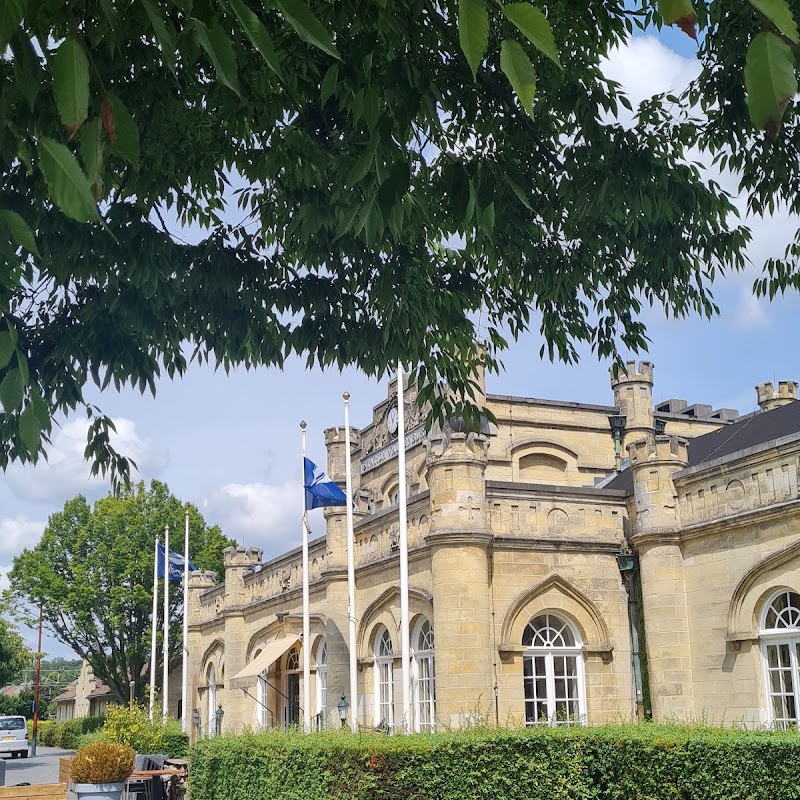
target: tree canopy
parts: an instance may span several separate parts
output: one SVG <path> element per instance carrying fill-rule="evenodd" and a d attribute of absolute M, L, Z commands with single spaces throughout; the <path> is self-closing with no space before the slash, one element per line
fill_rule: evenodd
<path fill-rule="evenodd" d="M 224 536 L 218 526 L 208 526 L 197 508 L 174 497 L 165 484 L 153 480 L 148 488 L 142 482 L 116 496 L 103 497 L 90 507 L 82 495 L 67 502 L 62 511 L 51 515 L 39 544 L 16 557 L 9 577 L 12 594 L 33 608 L 42 606 L 44 627 L 50 634 L 92 665 L 94 675 L 110 686 L 119 699 L 128 700 L 129 681 L 134 680 L 136 697 L 142 699 L 149 677 L 153 589 L 153 557 L 155 540 L 168 524 L 182 543 L 185 511 L 190 511 L 190 559 L 195 567 L 223 573 L 223 548 L 236 543 Z M 170 594 L 170 660 L 178 659 L 181 651 L 181 592 L 174 588 Z M 163 625 L 163 606 L 160 601 L 156 623 L 159 636 Z M 171 548 L 182 553 L 182 545 Z"/>
<path fill-rule="evenodd" d="M 0 687 L 10 684 L 19 680 L 23 669 L 32 665 L 34 659 L 34 655 L 27 646 L 19 632 L 12 622 L 5 615 L 5 611 L 1 605 L 0 610 L 4 615 L 0 619 Z"/>
<path fill-rule="evenodd" d="M 798 142 L 793 96 L 796 1 L 768 0 L 739 4 L 677 0 L 539 0 L 528 2 L 386 0 L 7 0 L 0 13 L 0 45 L 10 48 L 0 67 L 0 229 L 0 315 L 0 462 L 36 460 L 47 445 L 53 415 L 84 406 L 92 420 L 87 454 L 99 468 L 128 471 L 109 443 L 110 420 L 85 400 L 87 383 L 155 389 L 156 377 L 183 373 L 192 358 L 221 365 L 280 365 L 293 353 L 324 366 L 354 365 L 378 377 L 400 359 L 413 365 L 435 412 L 448 413 L 452 395 L 433 393 L 437 379 L 467 392 L 477 359 L 495 366 L 508 338 L 539 325 L 543 354 L 571 361 L 583 342 L 603 358 L 646 347 L 642 304 L 661 304 L 669 314 L 715 313 L 710 283 L 721 273 L 742 268 L 750 232 L 738 223 L 731 199 L 688 158 L 699 148 L 739 174 L 756 212 L 797 200 Z M 701 76 L 683 97 L 659 96 L 643 103 L 630 123 L 619 121 L 631 102 L 601 70 L 602 59 L 632 31 L 672 22 L 700 40 Z M 769 265 L 758 291 L 775 292 L 797 280 L 792 259 Z M 775 146 L 762 147 L 759 128 L 765 128 Z"/>

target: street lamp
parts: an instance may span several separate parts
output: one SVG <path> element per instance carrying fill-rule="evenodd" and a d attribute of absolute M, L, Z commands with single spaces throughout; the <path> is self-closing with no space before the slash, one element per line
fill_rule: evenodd
<path fill-rule="evenodd" d="M 220 703 L 215 713 L 216 727 L 216 734 L 219 735 L 221 734 L 224 712 L 222 707 Z"/>
<path fill-rule="evenodd" d="M 342 694 L 340 700 L 337 704 L 337 708 L 340 721 L 343 728 L 345 726 L 348 714 L 349 704 L 346 699 L 345 694 Z"/>

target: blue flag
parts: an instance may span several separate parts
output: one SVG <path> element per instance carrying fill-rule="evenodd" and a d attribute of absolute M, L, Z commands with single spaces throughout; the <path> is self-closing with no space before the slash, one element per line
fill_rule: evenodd
<path fill-rule="evenodd" d="M 172 582 L 179 582 L 183 580 L 184 564 L 184 556 L 169 550 L 168 566 L 169 574 L 169 580 Z M 164 545 L 159 543 L 158 550 L 158 578 L 163 580 L 164 574 Z M 194 572 L 195 566 L 189 561 L 189 570 Z"/>
<path fill-rule="evenodd" d="M 306 510 L 328 506 L 341 506 L 346 505 L 346 496 L 336 483 L 331 480 L 322 469 L 318 468 L 310 459 L 304 457 L 304 473 L 305 503 Z"/>

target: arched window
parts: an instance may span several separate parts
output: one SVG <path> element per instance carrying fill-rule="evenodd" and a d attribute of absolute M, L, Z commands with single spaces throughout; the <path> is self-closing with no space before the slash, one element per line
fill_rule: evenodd
<path fill-rule="evenodd" d="M 216 735 L 216 721 L 217 699 L 216 676 L 215 668 L 212 663 L 208 669 L 208 694 L 207 701 L 208 719 L 207 723 L 208 731 L 208 736 L 212 737 Z"/>
<path fill-rule="evenodd" d="M 391 732 L 394 726 L 393 696 L 394 692 L 393 679 L 393 647 L 390 635 L 387 629 L 381 626 L 376 635 L 374 652 L 375 660 L 375 725 L 385 727 Z"/>
<path fill-rule="evenodd" d="M 526 725 L 545 724 L 581 724 L 585 719 L 585 687 L 583 658 L 579 639 L 569 623 L 552 613 L 544 613 L 531 620 L 525 628 L 522 645 L 527 648 L 523 657 L 523 663 Z"/>
<path fill-rule="evenodd" d="M 327 644 L 323 640 L 318 647 L 316 660 L 317 664 L 317 670 L 316 674 L 317 682 L 317 704 L 318 726 L 320 728 L 324 726 L 325 720 L 327 713 Z"/>
<path fill-rule="evenodd" d="M 797 728 L 800 717 L 800 593 L 785 589 L 774 596 L 766 606 L 762 615 L 760 635 L 762 653 L 764 664 L 767 710 L 770 724 L 781 730 Z"/>
<path fill-rule="evenodd" d="M 413 653 L 412 667 L 413 673 L 413 683 L 414 727 L 417 732 L 432 732 L 435 728 L 435 680 L 434 657 L 434 636 L 432 627 L 427 619 L 423 619 L 417 626 L 414 634 L 412 647 Z"/>
<path fill-rule="evenodd" d="M 299 651 L 297 647 L 293 647 L 286 656 L 286 664 L 285 695 L 284 722 L 285 727 L 292 727 L 300 724 L 300 662 Z"/>

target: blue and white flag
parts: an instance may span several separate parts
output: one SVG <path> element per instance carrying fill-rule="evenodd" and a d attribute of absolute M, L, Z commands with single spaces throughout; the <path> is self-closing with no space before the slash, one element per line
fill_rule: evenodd
<path fill-rule="evenodd" d="M 183 580 L 184 566 L 184 556 L 169 550 L 168 566 L 169 572 L 169 580 L 172 582 L 179 582 Z M 164 545 L 159 543 L 158 550 L 158 578 L 163 580 L 164 574 Z M 195 566 L 189 561 L 189 570 L 194 572 Z"/>
<path fill-rule="evenodd" d="M 347 504 L 346 495 L 338 485 L 329 478 L 323 470 L 318 467 L 308 458 L 304 456 L 304 472 L 305 506 L 306 510 L 329 506 L 342 506 Z"/>

